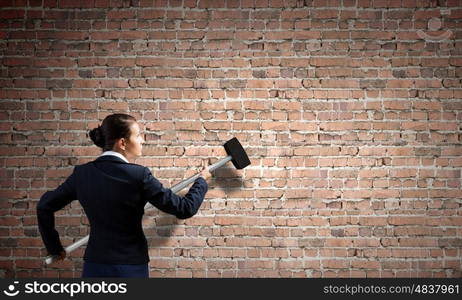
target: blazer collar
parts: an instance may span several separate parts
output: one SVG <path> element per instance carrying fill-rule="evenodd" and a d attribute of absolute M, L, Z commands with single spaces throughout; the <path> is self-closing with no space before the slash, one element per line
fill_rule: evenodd
<path fill-rule="evenodd" d="M 110 161 L 124 163 L 128 163 L 123 160 L 123 159 L 113 155 L 106 155 L 98 157 L 95 161 L 99 162 L 102 161 Z"/>
<path fill-rule="evenodd" d="M 127 163 L 128 163 L 128 161 L 125 156 L 124 156 L 120 153 L 113 151 L 106 151 L 104 152 L 99 156 L 101 156 L 110 155 L 115 156 L 120 158 Z"/>

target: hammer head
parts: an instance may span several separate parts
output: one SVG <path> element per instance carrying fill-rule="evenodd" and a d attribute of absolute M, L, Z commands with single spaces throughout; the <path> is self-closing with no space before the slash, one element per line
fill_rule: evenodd
<path fill-rule="evenodd" d="M 249 165 L 251 163 L 245 151 L 240 143 L 236 137 L 235 137 L 225 143 L 224 147 L 228 155 L 232 156 L 232 162 L 236 169 L 242 169 Z"/>

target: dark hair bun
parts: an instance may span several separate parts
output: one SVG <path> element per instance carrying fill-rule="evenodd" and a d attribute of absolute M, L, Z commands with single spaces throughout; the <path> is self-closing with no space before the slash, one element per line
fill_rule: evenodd
<path fill-rule="evenodd" d="M 92 129 L 89 133 L 91 139 L 97 147 L 104 148 L 105 140 L 104 142 L 104 137 L 100 126 L 99 126 L 96 128 Z"/>

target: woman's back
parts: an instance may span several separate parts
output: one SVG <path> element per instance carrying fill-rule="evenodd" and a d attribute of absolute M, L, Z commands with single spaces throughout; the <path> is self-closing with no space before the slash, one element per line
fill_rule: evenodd
<path fill-rule="evenodd" d="M 143 176 L 145 168 L 139 165 L 127 163 L 115 156 L 106 155 L 99 158 L 92 162 L 76 167 L 74 174 L 77 188 L 77 198 L 85 211 L 91 226 L 90 237 L 85 255 L 85 260 L 102 263 L 118 263 L 135 264 L 148 262 L 147 251 L 147 243 L 143 233 L 141 220 L 144 213 L 144 207 L 147 201 L 142 194 Z"/>

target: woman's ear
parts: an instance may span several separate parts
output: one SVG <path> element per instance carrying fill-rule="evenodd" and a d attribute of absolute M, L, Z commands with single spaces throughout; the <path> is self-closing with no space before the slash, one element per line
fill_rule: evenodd
<path fill-rule="evenodd" d="M 125 138 L 120 138 L 120 140 L 119 138 L 115 144 L 117 149 L 119 149 L 125 151 L 126 149 L 126 142 Z"/>
<path fill-rule="evenodd" d="M 120 148 L 125 151 L 126 149 L 126 139 L 124 138 L 122 138 L 119 140 L 120 144 Z"/>

